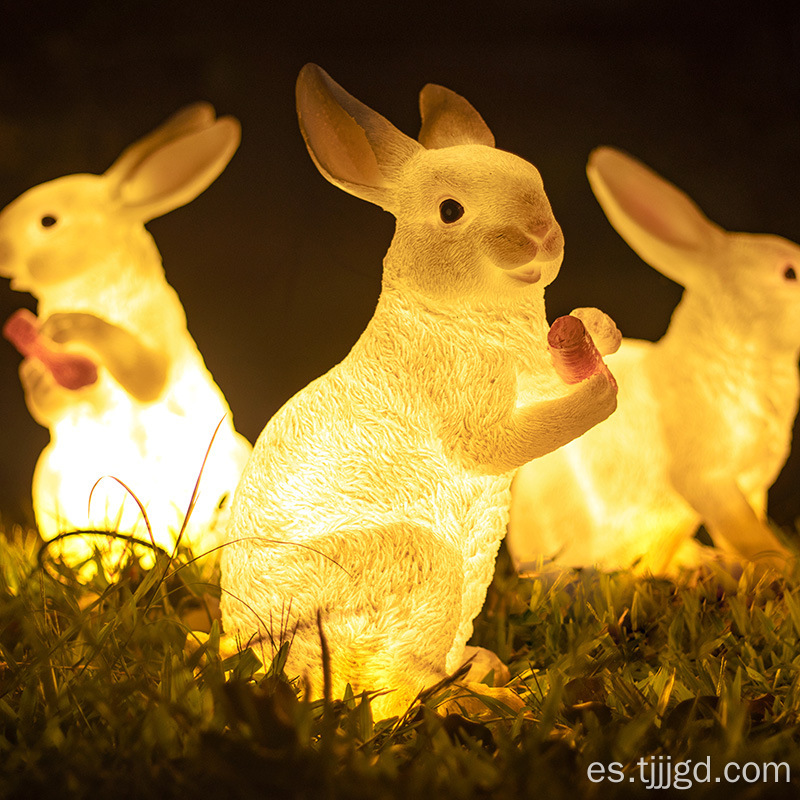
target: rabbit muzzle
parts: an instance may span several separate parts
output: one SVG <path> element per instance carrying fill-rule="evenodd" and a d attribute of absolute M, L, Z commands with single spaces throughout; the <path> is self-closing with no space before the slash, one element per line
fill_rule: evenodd
<path fill-rule="evenodd" d="M 517 241 L 518 247 L 514 258 L 498 259 L 497 266 L 506 271 L 508 275 L 521 282 L 531 284 L 539 282 L 545 274 L 548 283 L 552 280 L 559 268 L 563 257 L 564 241 L 562 231 L 554 219 L 551 224 L 532 233 L 517 231 L 517 237 L 525 236 L 521 246 L 519 237 Z"/>

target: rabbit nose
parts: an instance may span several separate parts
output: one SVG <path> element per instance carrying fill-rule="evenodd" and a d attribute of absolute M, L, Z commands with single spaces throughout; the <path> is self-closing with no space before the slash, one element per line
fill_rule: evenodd
<path fill-rule="evenodd" d="M 539 260 L 551 260 L 563 254 L 564 242 L 563 233 L 559 225 L 554 220 L 540 241 L 540 247 Z"/>
<path fill-rule="evenodd" d="M 13 256 L 13 249 L 10 242 L 7 240 L 0 240 L 0 276 L 5 277 L 11 277 L 10 268 Z"/>
<path fill-rule="evenodd" d="M 543 219 L 535 222 L 527 228 L 526 232 L 530 238 L 539 243 L 543 242 L 551 232 L 554 225 L 554 220 Z"/>

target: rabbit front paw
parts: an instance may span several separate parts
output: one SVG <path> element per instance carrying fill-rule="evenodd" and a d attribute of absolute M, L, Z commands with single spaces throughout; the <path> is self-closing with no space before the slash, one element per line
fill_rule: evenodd
<path fill-rule="evenodd" d="M 54 313 L 43 323 L 41 331 L 58 343 L 77 342 L 89 347 L 117 383 L 136 400 L 145 403 L 153 402 L 160 397 L 166 385 L 170 364 L 165 352 L 151 348 L 142 341 L 140 336 L 91 314 L 85 313 Z"/>
<path fill-rule="evenodd" d="M 48 427 L 72 401 L 73 393 L 59 385 L 54 378 L 50 370 L 40 361 L 34 358 L 26 358 L 20 364 L 19 373 L 20 379 L 24 392 L 26 404 L 33 418 L 42 426 Z"/>
<path fill-rule="evenodd" d="M 601 356 L 605 356 L 614 353 L 619 349 L 622 339 L 621 333 L 612 319 L 599 309 L 592 307 L 581 307 L 570 312 L 569 316 L 578 318 L 583 324 Z"/>
<path fill-rule="evenodd" d="M 94 383 L 97 379 L 97 366 L 92 360 L 80 354 L 67 352 L 62 349 L 49 337 L 41 332 L 38 319 L 24 307 L 12 314 L 3 327 L 2 333 L 17 349 L 23 356 L 34 358 L 42 363 L 52 374 L 55 381 L 66 389 L 75 390 Z"/>
<path fill-rule="evenodd" d="M 53 373 L 51 366 L 44 363 L 39 358 L 26 358 L 20 363 L 19 374 L 25 397 L 26 404 L 32 417 L 44 427 L 51 427 L 69 409 L 75 407 L 76 403 L 87 403 L 98 409 L 106 402 L 103 392 L 97 389 L 97 382 L 81 382 L 68 386 Z M 86 361 L 94 368 L 93 363 Z"/>
<path fill-rule="evenodd" d="M 82 312 L 58 312 L 49 316 L 41 325 L 41 333 L 59 344 L 70 342 L 81 342 L 89 344 L 110 327 L 108 323 L 93 314 Z"/>
<path fill-rule="evenodd" d="M 617 394 L 618 388 L 615 380 L 607 369 L 603 369 L 582 382 L 576 386 L 576 396 L 580 399 L 582 418 L 586 426 L 586 430 L 608 418 L 615 410 L 617 406 Z"/>

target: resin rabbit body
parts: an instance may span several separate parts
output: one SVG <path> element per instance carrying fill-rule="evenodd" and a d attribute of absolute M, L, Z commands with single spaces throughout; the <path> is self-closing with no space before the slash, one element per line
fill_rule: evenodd
<path fill-rule="evenodd" d="M 798 353 L 800 349 L 800 288 L 796 279 L 800 247 L 777 236 L 728 233 L 709 221 L 684 194 L 632 158 L 607 147 L 594 152 L 587 169 L 596 195 L 615 228 L 646 261 L 687 288 L 663 338 L 656 343 L 626 339 L 607 363 L 619 382 L 618 411 L 612 418 L 562 450 L 522 468 L 515 479 L 508 545 L 521 569 L 544 556 L 572 566 L 596 564 L 608 568 L 635 566 L 658 573 L 694 565 L 711 554 L 691 537 L 703 523 L 718 547 L 736 558 L 757 559 L 780 565 L 787 554 L 765 521 L 767 492 L 787 458 L 798 401 Z"/>
<path fill-rule="evenodd" d="M 31 292 L 38 300 L 39 333 L 69 352 L 81 352 L 100 366 L 96 381 L 74 391 L 60 386 L 40 360 L 27 357 L 19 369 L 28 406 L 36 421 L 50 429 L 52 439 L 38 460 L 33 483 L 34 510 L 41 533 L 48 539 L 63 531 L 110 528 L 147 535 L 138 507 L 113 480 L 99 483 L 88 511 L 89 494 L 97 479 L 109 474 L 126 483 L 146 507 L 156 541 L 169 548 L 179 530 L 215 428 L 224 419 L 210 454 L 186 539 L 208 535 L 205 545 L 217 541 L 210 534 L 221 498 L 232 493 L 251 448 L 234 430 L 225 398 L 212 379 L 189 332 L 180 299 L 165 278 L 160 255 L 143 222 L 192 200 L 222 171 L 239 143 L 239 126 L 232 118 L 215 119 L 211 107 L 200 103 L 182 111 L 124 152 L 104 175 L 70 175 L 30 189 L 0 213 L 0 274 L 10 278 L 13 289 Z M 89 550 L 75 542 L 73 557 L 82 558 Z"/>
<path fill-rule="evenodd" d="M 420 690 L 458 667 L 492 575 L 496 552 L 505 530 L 511 477 L 515 467 L 572 439 L 613 411 L 615 388 L 606 375 L 596 375 L 569 390 L 556 376 L 547 353 L 543 290 L 558 272 L 564 244 L 535 168 L 521 159 L 493 148 L 491 134 L 467 101 L 440 87 L 426 86 L 421 95 L 423 147 L 347 94 L 320 69 L 309 64 L 298 79 L 298 110 L 308 149 L 324 176 L 340 187 L 391 210 L 397 218 L 396 234 L 385 260 L 382 293 L 372 320 L 345 360 L 297 394 L 276 414 L 259 437 L 235 496 L 228 546 L 223 551 L 222 608 L 225 630 L 246 642 L 260 636 L 267 650 L 290 639 L 288 674 L 306 674 L 316 695 L 322 693 L 322 653 L 317 624 L 318 612 L 328 645 L 334 694 L 350 683 L 355 690 L 393 689 L 373 706 L 377 714 L 400 713 Z M 469 127 L 469 134 L 450 137 L 456 118 Z"/>

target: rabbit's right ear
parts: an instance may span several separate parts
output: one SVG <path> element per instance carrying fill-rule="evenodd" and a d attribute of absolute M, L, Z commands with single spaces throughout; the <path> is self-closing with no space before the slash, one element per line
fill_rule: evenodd
<path fill-rule="evenodd" d="M 587 167 L 587 174 L 593 191 L 610 222 L 626 242 L 648 263 L 673 280 L 685 286 L 691 282 L 704 253 L 717 246 L 724 233 L 721 228 L 709 220 L 688 196 L 639 161 L 620 151 L 609 147 L 600 147 L 591 153 Z"/>
<path fill-rule="evenodd" d="M 306 64 L 299 73 L 296 88 L 296 98 L 299 123 L 310 154 L 317 167 L 326 179 L 351 194 L 391 210 L 396 178 L 405 163 L 424 149 L 419 143 L 402 133 L 386 119 L 350 95 L 323 70 L 315 64 Z"/>
<path fill-rule="evenodd" d="M 198 103 L 180 110 L 155 130 L 126 149 L 105 174 L 111 185 L 111 197 L 144 222 L 190 202 L 209 186 L 222 172 L 238 147 L 242 131 L 237 120 L 230 116 L 216 119 L 213 107 L 207 103 Z"/>

